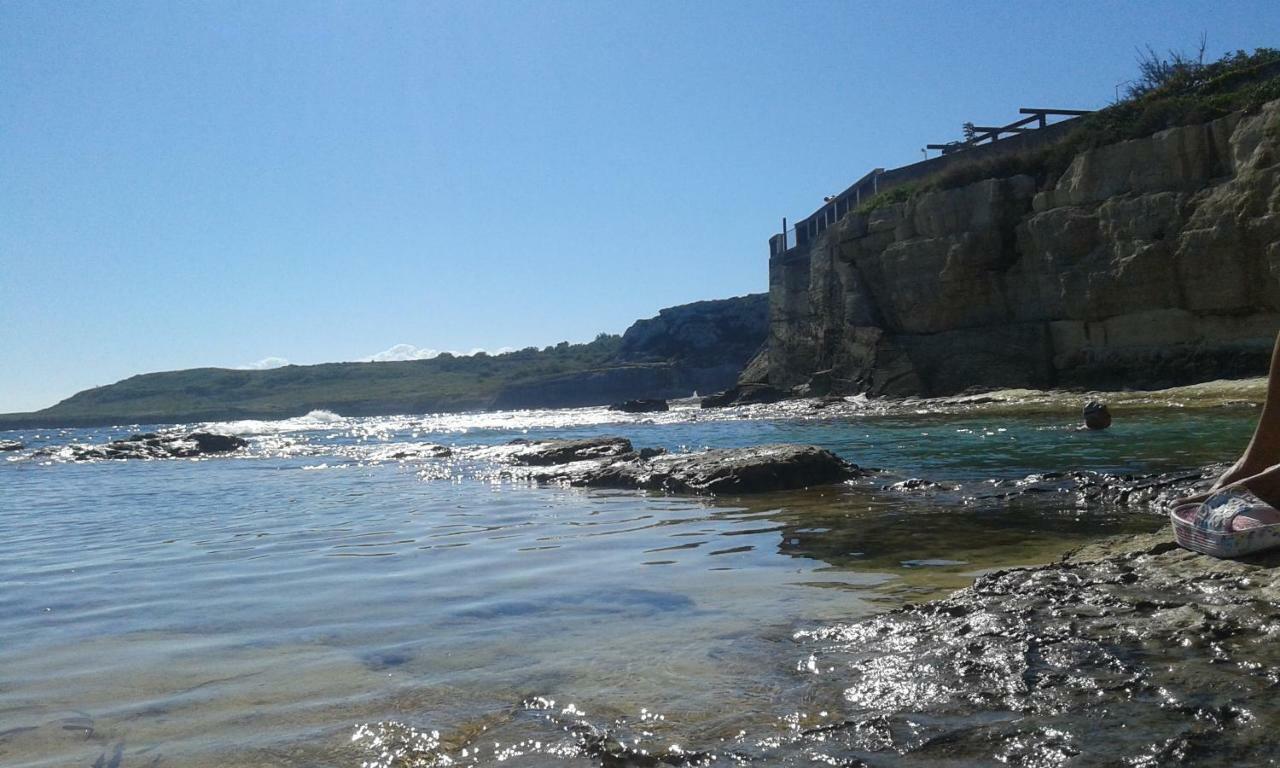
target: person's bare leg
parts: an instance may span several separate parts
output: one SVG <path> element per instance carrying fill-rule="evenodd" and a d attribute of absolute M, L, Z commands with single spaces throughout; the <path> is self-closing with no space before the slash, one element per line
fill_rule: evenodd
<path fill-rule="evenodd" d="M 1175 500 L 1173 504 L 1197 503 L 1203 501 L 1213 494 L 1242 479 L 1254 476 L 1280 461 L 1280 334 L 1278 334 L 1270 364 L 1266 397 L 1254 434 L 1244 453 L 1207 491 Z"/>

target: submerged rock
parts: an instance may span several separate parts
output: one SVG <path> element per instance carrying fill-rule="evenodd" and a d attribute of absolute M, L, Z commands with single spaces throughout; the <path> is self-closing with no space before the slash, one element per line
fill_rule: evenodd
<path fill-rule="evenodd" d="M 203 432 L 194 432 L 186 435 L 147 433 L 136 434 L 98 446 L 88 445 L 70 445 L 71 458 L 77 461 L 112 459 L 148 459 L 187 458 L 232 452 L 248 446 L 248 442 L 241 437 Z"/>
<path fill-rule="evenodd" d="M 450 447 L 431 443 L 413 443 L 405 444 L 399 443 L 388 446 L 371 450 L 367 455 L 367 459 L 371 461 L 402 461 L 416 459 L 428 459 L 449 458 L 453 456 L 453 451 Z"/>
<path fill-rule="evenodd" d="M 610 406 L 609 410 L 632 413 L 665 412 L 669 410 L 668 402 L 663 399 L 631 399 Z"/>
<path fill-rule="evenodd" d="M 25 446 L 21 441 L 0 441 L 0 452 L 6 452 L 22 450 Z"/>

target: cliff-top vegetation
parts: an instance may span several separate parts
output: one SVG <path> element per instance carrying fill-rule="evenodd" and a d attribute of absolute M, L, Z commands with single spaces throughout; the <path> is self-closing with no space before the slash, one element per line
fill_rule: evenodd
<path fill-rule="evenodd" d="M 920 190 L 957 188 L 986 178 L 1002 178 L 1023 174 L 1033 176 L 1042 186 L 1059 178 L 1077 154 L 1097 147 L 1145 137 L 1170 128 L 1205 123 L 1237 111 L 1256 112 L 1265 102 L 1280 98 L 1280 50 L 1263 47 L 1252 52 L 1236 51 L 1208 64 L 1175 51 L 1163 57 L 1148 48 L 1138 59 L 1139 76 L 1127 86 L 1124 99 L 1080 119 L 1078 126 L 1057 143 L 1030 150 L 952 166 L 919 186 Z"/>

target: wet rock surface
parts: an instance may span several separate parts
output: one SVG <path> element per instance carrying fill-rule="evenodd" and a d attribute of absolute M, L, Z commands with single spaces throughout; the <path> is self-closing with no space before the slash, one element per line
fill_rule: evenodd
<path fill-rule="evenodd" d="M 1090 546 L 1054 565 L 990 573 L 947 599 L 882 615 L 872 619 L 799 633 L 797 640 L 811 647 L 810 669 L 839 678 L 848 707 L 843 722 L 823 729 L 822 752 L 841 764 L 1178 765 L 1275 765 L 1278 758 L 1275 733 L 1280 717 L 1274 698 L 1280 682 L 1280 554 L 1242 562 L 1216 560 L 1175 548 L 1166 532 Z"/>
<path fill-rule="evenodd" d="M 926 478 L 913 477 L 881 485 L 881 490 L 905 494 L 924 494 L 947 497 L 957 503 L 999 504 L 1034 496 L 1062 496 L 1074 506 L 1098 504 L 1113 507 L 1130 507 L 1155 510 L 1174 498 L 1192 493 L 1196 489 L 1206 487 L 1227 468 L 1219 463 L 1197 471 L 1148 474 L 1119 474 L 1080 470 L 1037 473 L 1018 478 L 996 478 L 967 483 L 934 481 Z"/>
<path fill-rule="evenodd" d="M 70 447 L 73 459 L 77 461 L 102 460 L 188 458 L 233 452 L 248 446 L 248 442 L 240 437 L 203 432 L 193 432 L 185 435 L 173 434 L 141 433 L 97 446 L 74 445 Z"/>
<path fill-rule="evenodd" d="M 0 452 L 8 452 L 21 450 L 26 446 L 20 441 L 0 441 Z"/>

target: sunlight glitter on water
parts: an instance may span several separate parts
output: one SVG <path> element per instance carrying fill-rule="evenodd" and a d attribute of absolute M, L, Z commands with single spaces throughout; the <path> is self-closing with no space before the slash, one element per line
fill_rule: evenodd
<path fill-rule="evenodd" d="M 465 764 L 584 765 L 657 759 L 694 764 L 750 761 L 771 764 L 802 755 L 851 702 L 841 675 L 806 643 L 811 633 L 959 587 L 985 568 L 1042 561 L 1101 534 L 1151 529 L 1159 520 L 1103 505 L 1004 495 L 1062 470 L 1145 472 L 1188 470 L 1227 457 L 1248 438 L 1257 384 L 1230 383 L 1164 393 L 1108 394 L 1118 421 L 1106 434 L 1075 432 L 1080 394 L 1006 393 L 914 403 L 826 405 L 806 401 L 706 413 L 687 407 L 639 417 L 600 409 L 353 419 L 324 413 L 284 421 L 205 425 L 251 439 L 242 457 L 196 461 L 62 462 L 32 454 L 72 442 L 101 443 L 133 428 L 17 432 L 29 448 L 1 466 L 0 523 L 0 669 L 0 761 L 7 765 L 143 765 L 378 764 L 385 749 L 402 749 L 403 765 Z M 604 433 L 676 451 L 785 441 L 821 444 L 860 464 L 886 470 L 858 484 L 752 498 L 710 500 L 532 486 L 501 480 L 503 445 L 515 437 L 584 437 Z"/>

